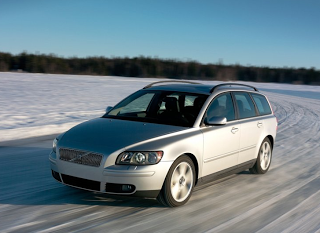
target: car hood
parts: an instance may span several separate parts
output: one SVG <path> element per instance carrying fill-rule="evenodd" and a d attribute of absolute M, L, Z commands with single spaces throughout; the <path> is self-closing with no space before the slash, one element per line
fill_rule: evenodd
<path fill-rule="evenodd" d="M 136 143 L 160 136 L 183 130 L 188 129 L 185 127 L 141 122 L 103 118 L 98 118 L 80 124 L 67 131 L 58 142 L 58 147 L 62 147 L 78 149 L 108 154 Z"/>

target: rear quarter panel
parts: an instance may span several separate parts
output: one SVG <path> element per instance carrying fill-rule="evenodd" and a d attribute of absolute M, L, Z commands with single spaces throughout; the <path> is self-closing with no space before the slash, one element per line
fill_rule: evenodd
<path fill-rule="evenodd" d="M 276 139 L 277 123 L 276 117 L 272 114 L 264 116 L 263 116 L 260 118 L 263 122 L 263 131 L 258 142 L 255 155 L 255 158 L 257 158 L 259 150 L 263 140 L 268 136 L 271 136 L 273 140 L 273 146 L 274 144 Z"/>

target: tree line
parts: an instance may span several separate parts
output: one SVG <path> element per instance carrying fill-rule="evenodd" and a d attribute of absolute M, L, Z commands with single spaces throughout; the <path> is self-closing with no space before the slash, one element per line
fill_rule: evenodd
<path fill-rule="evenodd" d="M 134 58 L 122 57 L 114 57 L 110 58 L 102 57 L 88 57 L 84 58 L 72 57 L 66 58 L 51 54 L 33 54 L 25 52 L 16 55 L 0 52 L 0 71 L 15 71 L 37 73 L 68 74 L 87 75 L 104 75 L 115 76 L 138 77 L 158 77 L 180 79 L 194 79 L 213 80 L 230 81 L 234 80 L 247 81 L 290 83 L 294 83 L 320 85 L 320 71 L 313 68 L 293 68 L 287 67 L 279 68 L 251 66 L 233 65 L 225 65 L 221 63 L 213 64 L 202 64 L 194 60 L 185 61 L 170 59 L 163 59 L 139 56 Z"/>

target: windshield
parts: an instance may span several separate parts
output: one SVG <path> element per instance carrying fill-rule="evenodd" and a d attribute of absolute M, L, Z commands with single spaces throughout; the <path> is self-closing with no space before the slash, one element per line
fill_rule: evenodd
<path fill-rule="evenodd" d="M 113 109 L 103 116 L 105 118 L 112 118 L 128 120 L 147 122 L 180 126 L 192 127 L 199 113 L 199 112 L 208 96 L 207 95 L 169 91 L 155 91 L 141 90 L 131 95 L 116 105 Z"/>

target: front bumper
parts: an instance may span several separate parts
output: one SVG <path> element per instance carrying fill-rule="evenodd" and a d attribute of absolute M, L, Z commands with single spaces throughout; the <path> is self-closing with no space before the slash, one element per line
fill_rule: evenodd
<path fill-rule="evenodd" d="M 116 165 L 94 167 L 63 161 L 57 158 L 58 157 L 52 151 L 49 157 L 53 177 L 58 181 L 66 185 L 87 190 L 110 194 L 127 195 L 147 197 L 156 197 L 161 189 L 167 174 L 173 162 L 160 162 L 154 165 L 140 166 Z"/>

